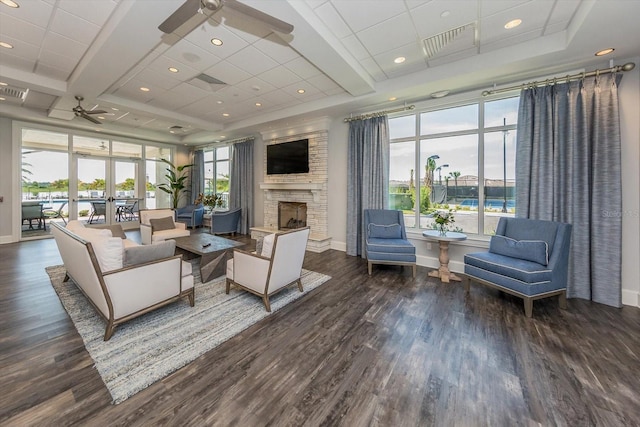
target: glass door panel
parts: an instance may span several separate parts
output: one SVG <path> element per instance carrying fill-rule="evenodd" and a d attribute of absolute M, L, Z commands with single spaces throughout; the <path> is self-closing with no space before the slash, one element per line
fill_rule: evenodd
<path fill-rule="evenodd" d="M 114 220 L 122 225 L 123 229 L 136 228 L 139 226 L 139 217 L 138 212 L 140 208 L 143 198 L 139 197 L 139 191 L 137 179 L 138 173 L 138 162 L 121 160 L 112 160 L 114 171 L 112 175 L 115 178 L 114 183 L 115 190 L 114 194 L 115 204 L 115 213 Z"/>
<path fill-rule="evenodd" d="M 104 158 L 91 158 L 77 157 L 77 176 L 76 193 L 73 199 L 77 219 L 91 225 L 100 224 L 110 224 L 110 220 L 114 215 L 112 203 L 107 200 L 112 198 L 107 191 L 107 177 L 109 164 L 109 160 Z"/>

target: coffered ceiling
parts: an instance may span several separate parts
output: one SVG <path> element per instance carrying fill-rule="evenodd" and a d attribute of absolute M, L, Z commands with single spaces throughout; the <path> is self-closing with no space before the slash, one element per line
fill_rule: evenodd
<path fill-rule="evenodd" d="M 374 108 L 390 108 L 429 97 L 432 92 L 447 90 L 453 93 L 534 77 L 545 73 L 603 64 L 607 61 L 593 56 L 597 50 L 614 46 L 613 61 L 640 56 L 640 31 L 633 17 L 640 16 L 640 0 L 245 0 L 241 2 L 294 25 L 292 34 L 276 33 L 261 22 L 228 7 L 195 15 L 171 34 L 165 34 L 157 27 L 181 5 L 183 0 L 13 0 L 19 5 L 16 9 L 0 3 L 0 41 L 13 46 L 0 48 L 0 82 L 6 83 L 0 104 L 1 115 L 70 127 L 133 135 L 171 142 L 194 143 L 247 135 L 282 119 L 293 121 L 316 115 L 338 115 Z M 91 115 L 103 124 L 97 125 L 74 115 L 75 95 L 84 96 L 83 108 L 107 112 Z M 505 24 L 518 18 L 522 22 L 513 29 L 505 29 Z M 212 38 L 222 41 L 220 46 L 213 45 Z"/>

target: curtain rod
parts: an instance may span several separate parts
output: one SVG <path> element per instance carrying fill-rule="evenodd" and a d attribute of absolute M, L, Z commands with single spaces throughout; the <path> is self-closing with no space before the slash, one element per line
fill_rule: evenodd
<path fill-rule="evenodd" d="M 255 137 L 251 136 L 252 137 L 247 137 L 239 138 L 227 141 L 218 141 L 210 143 L 208 143 L 197 146 L 194 147 L 194 150 L 199 149 L 203 149 L 210 148 L 214 147 L 218 145 L 229 145 L 233 144 L 247 141 L 251 140 L 255 140 Z"/>
<path fill-rule="evenodd" d="M 344 122 L 349 122 L 357 120 L 362 120 L 375 117 L 379 117 L 385 115 L 397 112 L 412 110 L 416 107 L 413 105 L 405 106 L 394 109 L 381 111 L 370 113 L 359 115 L 347 118 L 344 119 Z"/>
<path fill-rule="evenodd" d="M 530 87 L 534 87 L 540 84 L 548 85 L 550 84 L 554 84 L 560 81 L 567 81 L 586 78 L 587 77 L 596 76 L 602 74 L 616 73 L 622 71 L 624 72 L 633 70 L 635 67 L 635 63 L 630 62 L 620 66 L 613 66 L 607 69 L 599 69 L 597 70 L 559 77 L 555 77 L 551 79 L 547 79 L 539 82 L 535 81 L 499 89 L 488 90 L 482 91 L 482 96 L 486 96 L 494 94 L 507 92 L 525 89 Z"/>

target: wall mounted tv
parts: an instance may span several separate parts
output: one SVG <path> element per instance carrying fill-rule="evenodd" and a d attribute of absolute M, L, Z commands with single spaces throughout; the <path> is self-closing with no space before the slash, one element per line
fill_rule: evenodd
<path fill-rule="evenodd" d="M 267 145 L 267 175 L 285 174 L 309 173 L 309 161 L 308 138 L 300 140 L 277 144 Z"/>

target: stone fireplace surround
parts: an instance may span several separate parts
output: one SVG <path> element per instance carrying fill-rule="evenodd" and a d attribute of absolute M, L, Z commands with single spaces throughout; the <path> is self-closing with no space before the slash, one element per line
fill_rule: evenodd
<path fill-rule="evenodd" d="M 328 235 L 328 131 L 330 121 L 327 118 L 304 125 L 296 129 L 284 129 L 280 131 L 269 131 L 262 134 L 265 145 L 277 144 L 307 138 L 309 142 L 309 173 L 278 175 L 266 175 L 266 149 L 263 160 L 265 173 L 259 187 L 265 192 L 264 205 L 264 216 L 263 227 L 251 227 L 251 238 L 260 239 L 270 233 L 278 232 L 278 202 L 292 202 L 307 203 L 307 224 L 311 230 L 307 250 L 314 252 L 322 252 L 330 248 L 331 239 Z M 282 134 L 287 136 L 278 136 Z"/>

